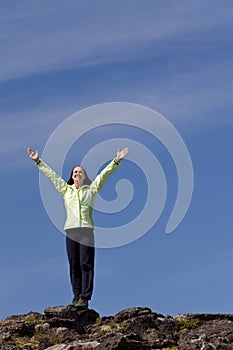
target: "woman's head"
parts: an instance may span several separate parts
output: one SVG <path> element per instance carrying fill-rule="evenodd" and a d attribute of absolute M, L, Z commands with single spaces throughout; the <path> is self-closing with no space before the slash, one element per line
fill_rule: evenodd
<path fill-rule="evenodd" d="M 72 185 L 76 182 L 74 181 L 76 181 L 82 184 L 83 185 L 89 185 L 91 184 L 91 180 L 90 180 L 84 167 L 80 166 L 74 166 L 71 172 L 71 174 L 69 180 L 68 179 L 67 184 Z"/>

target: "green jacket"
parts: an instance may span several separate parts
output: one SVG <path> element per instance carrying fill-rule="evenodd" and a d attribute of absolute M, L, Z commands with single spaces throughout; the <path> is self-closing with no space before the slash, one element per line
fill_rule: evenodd
<path fill-rule="evenodd" d="M 92 212 L 94 204 L 94 200 L 98 192 L 102 187 L 110 175 L 116 170 L 119 165 L 119 163 L 113 160 L 106 166 L 90 185 L 84 185 L 78 189 L 76 189 L 75 185 L 69 185 L 58 175 L 45 163 L 40 159 L 36 163 L 40 171 L 52 181 L 54 185 L 57 190 L 63 197 L 67 215 L 66 221 L 64 226 L 64 230 L 72 228 L 85 227 L 94 228 L 94 225 L 92 217 Z"/>

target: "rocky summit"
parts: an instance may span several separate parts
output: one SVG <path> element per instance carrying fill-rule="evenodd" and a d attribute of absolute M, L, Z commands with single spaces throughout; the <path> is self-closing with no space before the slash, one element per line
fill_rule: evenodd
<path fill-rule="evenodd" d="M 228 350 L 233 349 L 233 315 L 227 314 L 186 314 L 173 317 L 157 313 L 146 307 L 138 307 L 126 309 L 119 312 L 113 316 L 101 317 L 96 311 L 91 309 L 79 311 L 73 306 L 59 306 L 45 309 L 44 314 L 32 312 L 22 315 L 9 316 L 4 320 L 0 321 L 0 350 L 17 350 L 21 349 L 30 350 L 38 349 L 57 350 L 79 350 L 87 349 L 104 350 L 102 349 L 117 350 L 133 349 L 140 350 L 151 349 L 176 350 Z"/>

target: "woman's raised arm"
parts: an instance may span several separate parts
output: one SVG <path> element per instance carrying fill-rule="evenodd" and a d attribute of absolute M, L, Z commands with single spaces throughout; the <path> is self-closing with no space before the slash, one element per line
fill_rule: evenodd
<path fill-rule="evenodd" d="M 52 181 L 55 187 L 59 193 L 63 196 L 64 196 L 67 190 L 70 186 L 68 186 L 66 182 L 49 167 L 49 165 L 48 165 L 39 158 L 39 154 L 38 151 L 34 151 L 30 148 L 28 148 L 27 151 L 29 156 L 36 164 L 36 165 L 42 173 Z"/>
<path fill-rule="evenodd" d="M 97 195 L 98 192 L 102 187 L 111 174 L 115 171 L 120 164 L 120 162 L 128 153 L 128 148 L 126 148 L 121 151 L 118 148 L 116 158 L 115 158 L 103 169 L 99 175 L 97 175 L 95 179 L 90 186 L 91 189 L 94 196 Z"/>

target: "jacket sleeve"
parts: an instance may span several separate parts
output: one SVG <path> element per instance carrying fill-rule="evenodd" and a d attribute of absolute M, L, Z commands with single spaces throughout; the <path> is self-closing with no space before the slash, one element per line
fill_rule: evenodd
<path fill-rule="evenodd" d="M 36 164 L 37 166 L 42 173 L 51 180 L 58 192 L 63 196 L 64 196 L 66 191 L 68 187 L 68 184 L 58 175 L 45 163 L 40 159 L 36 162 Z"/>
<path fill-rule="evenodd" d="M 97 194 L 100 190 L 111 174 L 117 169 L 120 164 L 120 163 L 114 160 L 112 160 L 101 172 L 100 174 L 96 176 L 95 180 L 91 183 L 90 187 L 93 195 L 96 196 Z"/>

